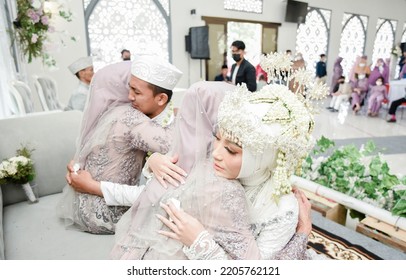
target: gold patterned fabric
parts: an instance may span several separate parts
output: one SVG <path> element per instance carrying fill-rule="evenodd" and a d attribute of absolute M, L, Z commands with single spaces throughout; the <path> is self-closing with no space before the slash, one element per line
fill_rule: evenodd
<path fill-rule="evenodd" d="M 311 248 L 320 254 L 323 254 L 332 259 L 343 260 L 379 260 L 383 259 L 359 245 L 355 245 L 340 237 L 313 225 L 313 229 L 309 237 L 308 244 L 308 248 Z"/>

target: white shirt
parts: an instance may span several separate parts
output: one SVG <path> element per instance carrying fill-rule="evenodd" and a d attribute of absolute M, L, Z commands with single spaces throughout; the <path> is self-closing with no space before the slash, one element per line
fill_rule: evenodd
<path fill-rule="evenodd" d="M 235 86 L 236 82 L 236 77 L 240 66 L 238 65 L 236 65 L 236 66 L 233 73 L 232 78 L 232 82 Z"/>

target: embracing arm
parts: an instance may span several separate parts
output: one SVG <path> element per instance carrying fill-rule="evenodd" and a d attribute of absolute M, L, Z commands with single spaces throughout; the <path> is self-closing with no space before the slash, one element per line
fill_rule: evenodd
<path fill-rule="evenodd" d="M 66 178 L 67 182 L 71 185 L 74 190 L 81 193 L 86 193 L 99 196 L 104 198 L 107 205 L 112 206 L 131 206 L 138 197 L 145 187 L 144 185 L 140 186 L 133 186 L 108 182 L 101 182 L 94 180 L 89 172 L 85 170 L 80 170 L 75 173 L 73 170 L 73 162 L 67 165 L 68 172 Z"/>
<path fill-rule="evenodd" d="M 237 182 L 223 179 L 203 187 L 204 191 L 194 203 L 193 207 L 190 211 L 194 211 L 198 218 L 194 218 L 183 210 L 178 210 L 169 203 L 169 207 L 163 205 L 162 207 L 168 212 L 169 216 L 174 222 L 170 222 L 169 219 L 159 216 L 160 220 L 174 232 L 167 232 L 161 231 L 160 233 L 171 238 L 179 240 L 189 248 L 203 230 L 207 230 L 212 235 L 207 235 L 200 239 L 196 248 L 195 255 L 189 257 L 193 259 L 210 259 L 214 258 L 218 259 L 221 257 L 227 259 L 258 259 L 260 255 L 258 248 L 249 226 L 249 212 L 244 190 Z M 199 209 L 197 212 L 192 209 Z M 205 243 L 209 240 L 210 244 Z"/>
<path fill-rule="evenodd" d="M 163 127 L 155 121 L 149 119 L 145 119 L 131 129 L 131 146 L 142 151 L 147 152 L 152 152 L 167 153 L 171 146 L 173 140 L 173 136 L 174 122 L 165 127 Z"/>
<path fill-rule="evenodd" d="M 184 252 L 189 259 L 233 259 L 214 239 L 212 235 L 208 233 L 197 219 L 182 211 L 178 210 L 171 205 L 163 205 L 163 207 L 172 219 L 175 219 L 175 223 L 170 222 L 169 220 L 161 216 L 159 217 L 161 221 L 167 225 L 173 232 L 165 232 L 161 231 L 160 233 L 166 236 L 180 241 L 185 245 Z M 261 251 L 257 257 L 251 256 L 251 259 L 270 258 L 287 260 L 302 259 L 306 258 L 305 254 L 307 245 L 308 237 L 311 231 L 311 206 L 303 192 L 294 188 L 294 192 L 299 205 L 299 221 L 297 225 L 296 232 L 286 245 L 286 246 L 276 252 L 274 251 L 270 252 L 264 247 L 269 240 L 270 228 L 268 228 L 268 234 L 261 234 L 257 241 Z"/>

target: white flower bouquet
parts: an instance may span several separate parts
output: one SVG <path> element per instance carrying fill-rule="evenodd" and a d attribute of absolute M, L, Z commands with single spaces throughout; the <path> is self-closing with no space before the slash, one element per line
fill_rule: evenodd
<path fill-rule="evenodd" d="M 34 179 L 35 175 L 34 167 L 33 162 L 31 159 L 31 155 L 33 150 L 31 150 L 26 147 L 21 147 L 23 148 L 17 150 L 16 156 L 10 158 L 2 161 L 0 164 L 0 185 L 9 184 L 21 184 L 30 202 L 36 202 L 37 200 L 29 183 Z"/>

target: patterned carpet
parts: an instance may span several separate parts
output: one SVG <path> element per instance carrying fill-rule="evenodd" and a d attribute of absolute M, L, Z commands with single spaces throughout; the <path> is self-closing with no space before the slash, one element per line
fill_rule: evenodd
<path fill-rule="evenodd" d="M 311 248 L 317 252 L 323 254 L 332 259 L 343 260 L 382 260 L 382 258 L 378 256 L 364 248 L 360 246 L 352 244 L 346 240 L 340 237 L 313 225 L 313 230 L 309 237 L 308 248 Z"/>

